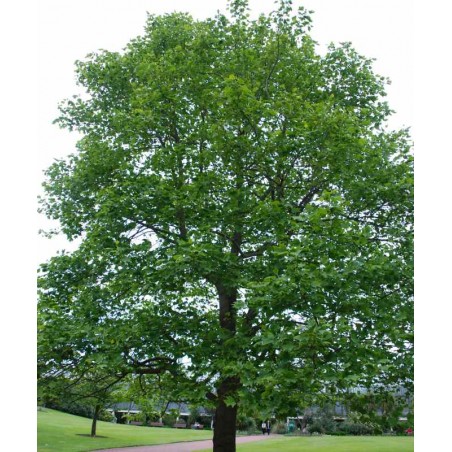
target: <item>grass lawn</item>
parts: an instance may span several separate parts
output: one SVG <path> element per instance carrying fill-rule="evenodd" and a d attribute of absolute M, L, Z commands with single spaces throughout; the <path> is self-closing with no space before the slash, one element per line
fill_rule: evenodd
<path fill-rule="evenodd" d="M 89 438 L 92 420 L 52 410 L 38 411 L 38 452 L 79 452 L 107 448 L 157 444 L 208 439 L 212 438 L 212 432 L 183 429 L 156 428 L 121 425 L 99 421 L 97 429 L 98 438 Z M 313 436 L 311 437 L 282 437 L 237 446 L 237 452 L 404 452 L 414 452 L 414 437 L 363 437 Z M 212 452 L 209 448 L 203 452 Z"/>
<path fill-rule="evenodd" d="M 97 425 L 97 438 L 90 438 L 91 420 L 86 418 L 76 416 L 48 409 L 43 411 L 38 411 L 37 415 L 38 433 L 38 452 L 73 452 L 90 451 L 98 449 L 128 446 L 147 445 L 196 440 L 211 439 L 212 431 L 199 431 L 188 429 L 179 429 L 122 425 L 99 421 Z"/>
<path fill-rule="evenodd" d="M 237 452 L 412 452 L 414 449 L 414 437 L 362 436 L 318 436 L 306 437 L 284 437 L 240 445 L 237 445 Z M 204 452 L 211 452 L 208 448 Z"/>

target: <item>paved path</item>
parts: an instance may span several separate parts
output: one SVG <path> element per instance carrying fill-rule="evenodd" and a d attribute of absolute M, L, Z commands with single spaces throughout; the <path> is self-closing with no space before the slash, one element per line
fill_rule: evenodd
<path fill-rule="evenodd" d="M 178 443 L 166 444 L 148 446 L 140 446 L 123 448 L 105 449 L 98 452 L 185 452 L 198 451 L 204 449 L 212 448 L 212 440 L 205 440 L 201 441 L 181 442 Z M 250 436 L 237 437 L 236 442 L 237 444 L 250 442 L 264 440 L 274 437 L 274 435 L 254 435 Z"/>

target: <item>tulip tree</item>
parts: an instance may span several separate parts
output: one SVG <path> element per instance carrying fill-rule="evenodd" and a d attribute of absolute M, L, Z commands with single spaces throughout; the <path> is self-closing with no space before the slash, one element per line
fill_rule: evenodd
<path fill-rule="evenodd" d="M 42 267 L 40 278 L 40 332 L 49 363 L 57 367 L 65 363 L 64 349 L 82 361 L 89 358 L 121 375 L 131 373 L 172 375 L 183 399 L 215 406 L 214 451 L 234 451 L 237 407 L 254 406 L 276 413 L 355 386 L 409 384 L 412 376 L 412 202 L 413 170 L 410 138 L 406 130 L 391 131 L 386 124 L 392 112 L 384 99 L 387 80 L 373 72 L 372 60 L 358 54 L 349 42 L 330 46 L 323 56 L 310 36 L 311 16 L 303 7 L 293 14 L 290 0 L 280 0 L 274 13 L 250 20 L 245 0 L 230 1 L 229 12 L 200 22 L 183 13 L 148 17 L 143 35 L 132 40 L 122 52 L 99 51 L 76 63 L 77 81 L 86 93 L 61 103 L 58 125 L 83 134 L 74 153 L 47 169 L 42 211 L 60 222 L 62 232 L 70 239 L 81 238 L 79 249 L 71 254 L 59 254 Z"/>

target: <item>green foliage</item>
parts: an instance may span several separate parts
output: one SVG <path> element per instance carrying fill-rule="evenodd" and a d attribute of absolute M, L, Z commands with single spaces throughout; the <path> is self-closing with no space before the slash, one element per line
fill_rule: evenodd
<path fill-rule="evenodd" d="M 313 422 L 308 428 L 309 433 L 313 434 L 314 433 L 324 434 L 326 431 L 324 427 L 321 423 L 317 422 Z"/>
<path fill-rule="evenodd" d="M 39 376 L 38 385 L 39 396 L 41 400 L 46 406 L 69 413 L 91 418 L 111 421 L 113 417 L 102 408 L 107 406 L 109 402 L 117 398 L 117 386 L 120 379 L 113 374 L 102 369 L 98 369 L 92 361 L 78 367 L 72 364 L 61 369 L 49 367 L 49 371 L 44 372 Z"/>
<path fill-rule="evenodd" d="M 129 422 L 134 422 L 143 423 L 143 425 L 146 421 L 146 415 L 142 412 L 138 412 L 140 413 L 128 413 L 124 415 L 124 418 Z"/>
<path fill-rule="evenodd" d="M 47 401 L 46 406 L 48 408 L 57 410 L 62 412 L 79 416 L 91 419 L 93 414 L 93 407 L 90 405 L 79 403 L 69 403 L 62 400 L 54 400 L 50 401 Z"/>
<path fill-rule="evenodd" d="M 166 427 L 167 426 L 174 427 L 172 426 L 176 423 L 177 417 L 177 413 L 175 412 L 170 412 L 172 413 L 168 413 L 163 416 L 162 421 Z"/>
<path fill-rule="evenodd" d="M 143 396 L 136 398 L 132 398 L 129 400 L 134 400 L 139 407 L 141 412 L 143 416 L 143 423 L 147 420 L 154 422 L 160 421 L 161 414 L 159 410 L 160 407 L 157 405 L 154 398 L 148 398 Z"/>
<path fill-rule="evenodd" d="M 243 432 L 247 432 L 248 434 L 252 434 L 259 430 L 257 429 L 256 424 L 256 420 L 253 418 L 246 415 L 242 413 L 238 413 L 237 418 L 236 425 L 237 431 Z"/>
<path fill-rule="evenodd" d="M 197 422 L 201 424 L 203 424 L 204 421 L 199 408 L 197 407 L 191 407 L 190 409 L 190 413 L 187 420 L 187 424 L 190 425 L 191 425 Z"/>
<path fill-rule="evenodd" d="M 283 434 L 287 433 L 287 425 L 283 422 L 276 422 L 276 423 L 272 425 L 271 432 L 274 433 L 279 434 Z"/>
<path fill-rule="evenodd" d="M 312 416 L 312 421 L 309 423 L 307 428 L 309 433 L 313 433 L 328 434 L 335 432 L 337 429 L 337 424 L 334 420 L 333 411 L 332 406 L 326 405 L 319 410 L 318 410 L 316 414 Z"/>
<path fill-rule="evenodd" d="M 77 81 L 87 94 L 61 103 L 58 125 L 83 134 L 75 152 L 47 169 L 41 211 L 60 222 L 62 232 L 70 239 L 81 238 L 79 249 L 71 254 L 61 253 L 42 266 L 39 279 L 39 369 L 42 376 L 84 372 L 92 367 L 113 378 L 124 379 L 128 375 L 167 375 L 177 399 L 197 404 L 226 405 L 231 409 L 242 404 L 284 415 L 321 397 L 359 385 L 412 384 L 413 318 L 413 164 L 408 130 L 389 131 L 385 123 L 391 112 L 384 100 L 386 79 L 373 73 L 371 60 L 360 55 L 348 44 L 332 45 L 324 56 L 318 55 L 309 33 L 311 18 L 303 8 L 292 16 L 290 1 L 280 1 L 276 13 L 249 20 L 246 1 L 230 1 L 231 19 L 222 13 L 200 22 L 183 13 L 148 17 L 144 35 L 132 40 L 122 52 L 99 51 L 76 63 Z"/>
<path fill-rule="evenodd" d="M 361 394 L 348 394 L 345 402 L 348 406 L 349 413 L 348 416 L 351 420 L 357 423 L 365 423 L 379 426 L 379 430 L 390 432 L 399 422 L 399 418 L 403 415 L 403 410 L 409 406 L 409 394 L 403 397 L 395 395 L 386 389 L 385 390 L 368 392 Z"/>
<path fill-rule="evenodd" d="M 104 410 L 101 410 L 98 416 L 98 418 L 100 421 L 111 422 L 115 421 L 115 415 L 111 412 L 107 410 L 103 409 Z"/>
<path fill-rule="evenodd" d="M 381 428 L 378 424 L 369 422 L 365 423 L 357 422 L 350 422 L 346 421 L 339 426 L 339 431 L 351 435 L 372 435 L 381 434 L 382 432 Z"/>
<path fill-rule="evenodd" d="M 126 400 L 135 402 L 139 406 L 141 411 L 147 419 L 154 422 L 159 421 L 165 414 L 170 402 L 174 402 L 178 398 L 178 394 L 175 390 L 175 382 L 170 376 L 157 374 L 158 375 L 147 375 L 131 376 L 127 378 L 128 386 L 125 395 Z M 179 412 L 175 412 L 171 414 L 177 416 Z"/>

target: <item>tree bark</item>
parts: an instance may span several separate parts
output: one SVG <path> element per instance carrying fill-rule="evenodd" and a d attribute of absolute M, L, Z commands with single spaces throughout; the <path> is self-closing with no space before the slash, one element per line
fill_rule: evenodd
<path fill-rule="evenodd" d="M 91 432 L 91 437 L 95 437 L 96 435 L 97 421 L 99 413 L 101 409 L 101 405 L 99 404 L 95 406 L 95 408 L 92 421 Z"/>
<path fill-rule="evenodd" d="M 219 316 L 220 326 L 228 331 L 232 334 L 235 334 L 236 328 L 236 321 L 233 306 L 237 299 L 237 290 L 228 288 L 227 288 L 220 283 L 216 285 L 219 297 Z"/>
<path fill-rule="evenodd" d="M 215 421 L 213 441 L 213 452 L 236 452 L 236 429 L 237 405 L 231 406 L 227 406 L 224 400 L 229 393 L 233 392 L 238 388 L 239 384 L 238 378 L 233 377 L 229 377 L 222 381 L 218 389 L 218 402 L 215 413 Z"/>
<path fill-rule="evenodd" d="M 213 452 L 236 452 L 236 446 L 235 441 L 236 431 L 237 405 L 231 406 L 227 406 L 225 402 L 226 397 L 235 394 L 240 385 L 240 381 L 238 377 L 227 377 L 222 380 L 217 388 L 217 404 L 215 414 L 215 422 L 213 442 Z M 233 308 L 237 298 L 237 289 L 233 288 L 228 288 L 219 282 L 216 286 L 219 298 L 219 319 L 221 328 L 227 331 L 233 336 L 236 331 L 236 320 L 235 312 Z"/>

